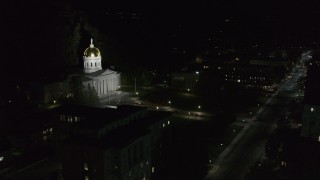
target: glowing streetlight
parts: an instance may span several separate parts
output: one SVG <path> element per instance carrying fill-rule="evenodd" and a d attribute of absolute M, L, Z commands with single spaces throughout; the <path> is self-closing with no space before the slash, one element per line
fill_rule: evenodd
<path fill-rule="evenodd" d="M 201 109 L 201 107 L 202 106 L 198 105 L 198 109 Z"/>
<path fill-rule="evenodd" d="M 138 92 L 134 93 L 137 95 L 140 93 Z"/>
<path fill-rule="evenodd" d="M 187 91 L 190 92 L 190 89 L 188 87 Z"/>
<path fill-rule="evenodd" d="M 169 99 L 168 104 L 171 104 L 171 101 Z"/>
<path fill-rule="evenodd" d="M 156 109 L 158 110 L 159 108 L 157 105 Z"/>
<path fill-rule="evenodd" d="M 53 100 L 54 105 L 56 102 L 56 100 Z"/>

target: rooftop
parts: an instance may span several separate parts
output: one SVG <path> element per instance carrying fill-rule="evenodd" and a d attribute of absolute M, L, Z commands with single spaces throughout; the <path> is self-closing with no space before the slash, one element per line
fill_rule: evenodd
<path fill-rule="evenodd" d="M 150 126 L 159 122 L 171 116 L 171 112 L 155 111 L 149 111 L 148 116 L 135 121 L 135 123 L 131 123 L 117 128 L 109 132 L 102 138 L 96 139 L 97 138 L 84 137 L 80 135 L 75 136 L 67 141 L 66 143 L 73 143 L 76 145 L 86 145 L 86 147 L 98 147 L 103 149 L 107 149 L 113 147 L 117 148 L 121 148 L 126 146 L 130 144 L 139 138 L 147 135 L 151 133 Z M 123 110 L 132 108 L 128 106 L 122 106 Z"/>
<path fill-rule="evenodd" d="M 135 106 L 125 105 L 121 105 L 114 108 L 109 107 L 105 106 L 98 106 L 92 107 L 94 106 L 72 105 L 65 105 L 56 109 L 57 113 L 62 114 L 76 116 L 80 117 L 85 119 L 76 124 L 77 127 L 82 127 L 92 129 L 98 129 L 106 125 L 126 117 L 135 113 L 144 112 L 142 111 L 146 112 L 147 108 Z"/>

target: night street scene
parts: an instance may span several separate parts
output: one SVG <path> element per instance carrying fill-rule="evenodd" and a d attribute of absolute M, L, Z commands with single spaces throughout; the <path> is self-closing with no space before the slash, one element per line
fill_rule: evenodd
<path fill-rule="evenodd" d="M 320 180 L 320 0 L 301 1 L 289 0 L 254 1 L 194 0 L 187 1 L 177 0 L 150 1 L 142 0 L 119 0 L 115 1 L 101 0 L 75 1 L 34 0 L 26 1 L 13 0 L 2 2 L 1 16 L 2 20 L 1 55 L 2 61 L 0 97 L 0 180 Z"/>

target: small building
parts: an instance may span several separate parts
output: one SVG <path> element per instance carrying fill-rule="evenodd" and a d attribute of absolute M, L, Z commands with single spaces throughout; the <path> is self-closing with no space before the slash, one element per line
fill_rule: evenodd
<path fill-rule="evenodd" d="M 175 89 L 187 91 L 192 91 L 197 87 L 199 80 L 199 72 L 197 71 L 193 72 L 186 72 L 172 73 L 171 78 L 171 87 Z"/>

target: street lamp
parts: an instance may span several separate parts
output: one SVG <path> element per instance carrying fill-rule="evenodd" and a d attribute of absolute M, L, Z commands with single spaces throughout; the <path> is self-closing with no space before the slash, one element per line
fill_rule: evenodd
<path fill-rule="evenodd" d="M 187 91 L 190 92 L 190 89 L 188 87 Z"/>
<path fill-rule="evenodd" d="M 169 99 L 168 104 L 171 104 L 171 101 Z"/>
<path fill-rule="evenodd" d="M 198 109 L 201 109 L 201 107 L 202 106 L 198 105 Z"/>

